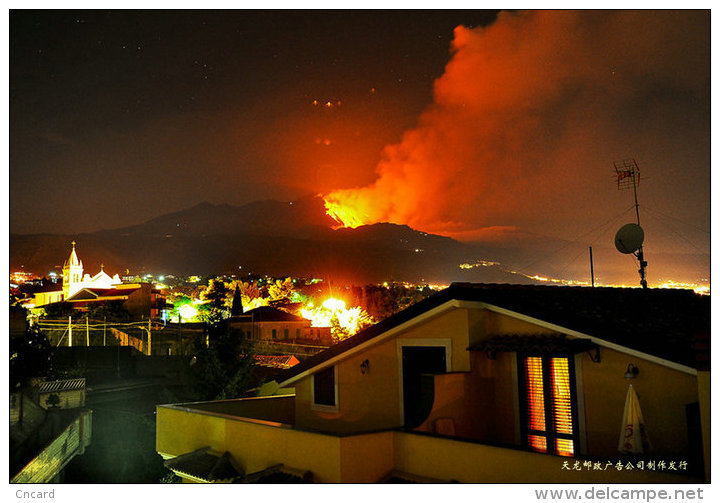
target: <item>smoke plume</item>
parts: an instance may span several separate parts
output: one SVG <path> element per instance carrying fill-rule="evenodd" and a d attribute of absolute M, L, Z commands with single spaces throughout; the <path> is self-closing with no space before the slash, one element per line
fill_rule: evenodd
<path fill-rule="evenodd" d="M 405 132 L 400 142 L 386 147 L 376 168 L 377 179 L 369 186 L 337 190 L 324 197 L 351 210 L 365 223 L 389 221 L 428 231 L 468 237 L 485 236 L 508 229 L 530 229 L 567 237 L 587 224 L 576 222 L 580 213 L 590 220 L 607 218 L 607 206 L 617 204 L 620 211 L 630 200 L 615 201 L 612 166 L 613 160 L 635 156 L 642 167 L 652 166 L 652 196 L 660 207 L 684 190 L 709 199 L 709 14 L 701 11 L 581 11 L 534 11 L 518 13 L 501 13 L 495 23 L 485 28 L 470 29 L 460 26 L 455 29 L 450 61 L 434 86 L 434 101 L 419 119 L 416 127 Z M 690 159 L 696 162 L 702 179 L 666 187 L 666 178 Z"/>

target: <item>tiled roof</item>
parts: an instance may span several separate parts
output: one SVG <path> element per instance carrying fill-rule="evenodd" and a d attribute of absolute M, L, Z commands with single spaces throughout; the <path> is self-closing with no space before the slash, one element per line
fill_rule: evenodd
<path fill-rule="evenodd" d="M 255 355 L 254 357 L 258 365 L 277 368 L 289 368 L 299 363 L 299 360 L 295 356 L 291 355 Z"/>
<path fill-rule="evenodd" d="M 107 289 L 97 288 L 83 288 L 67 300 L 71 301 L 86 300 L 90 300 L 94 299 L 103 294 L 107 291 Z"/>
<path fill-rule="evenodd" d="M 299 316 L 294 315 L 282 310 L 269 306 L 262 306 L 243 313 L 246 316 L 252 316 L 253 322 L 296 322 L 309 321 Z"/>
<path fill-rule="evenodd" d="M 65 391 L 69 391 L 85 389 L 86 385 L 86 378 L 77 378 L 73 379 L 50 381 L 44 381 L 38 384 L 38 393 L 55 393 Z"/>
<path fill-rule="evenodd" d="M 106 297 L 127 296 L 141 288 L 139 287 L 135 288 L 115 288 L 104 291 L 101 295 L 101 297 Z"/>
<path fill-rule="evenodd" d="M 574 354 L 591 350 L 598 346 L 588 339 L 568 339 L 565 334 L 555 335 L 544 334 L 530 335 L 523 335 L 513 334 L 511 335 L 500 335 L 492 337 L 468 348 L 471 351 L 482 351 L 491 353 L 512 351 L 541 354 Z"/>
<path fill-rule="evenodd" d="M 693 346 L 695 337 L 710 333 L 710 297 L 697 295 L 691 290 L 570 287 L 561 286 L 454 283 L 449 287 L 374 325 L 281 373 L 277 380 L 283 382 L 291 378 L 386 332 L 451 300 L 482 302 L 639 351 L 691 367 L 697 368 L 696 352 Z"/>
<path fill-rule="evenodd" d="M 245 475 L 237 469 L 232 461 L 232 457 L 230 453 L 226 451 L 219 456 L 210 452 L 210 448 L 206 447 L 166 460 L 164 466 L 173 471 L 183 474 L 208 482 L 215 482 L 232 481 Z"/>

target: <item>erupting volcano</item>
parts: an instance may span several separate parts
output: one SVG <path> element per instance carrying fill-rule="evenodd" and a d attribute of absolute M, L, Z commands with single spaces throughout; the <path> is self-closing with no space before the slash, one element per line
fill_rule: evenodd
<path fill-rule="evenodd" d="M 324 199 L 324 203 L 327 215 L 334 219 L 339 224 L 333 228 L 355 228 L 366 224 L 366 222 L 359 213 L 352 208 L 345 206 L 330 196 Z"/>
<path fill-rule="evenodd" d="M 455 30 L 450 59 L 442 76 L 434 82 L 434 99 L 413 128 L 406 130 L 399 142 L 385 147 L 375 168 L 375 180 L 364 186 L 334 190 L 323 194 L 327 212 L 340 226 L 353 227 L 386 221 L 457 238 L 513 227 L 572 240 L 595 222 L 606 220 L 613 193 L 608 179 L 612 160 L 628 153 L 643 159 L 659 177 L 665 163 L 656 146 L 694 156 L 674 127 L 647 127 L 662 118 L 663 124 L 684 123 L 685 105 L 669 106 L 668 100 L 693 100 L 703 95 L 707 83 L 695 72 L 679 73 L 670 61 L 683 58 L 683 65 L 697 67 L 704 59 L 690 48 L 700 46 L 701 32 L 688 32 L 684 26 L 702 23 L 702 13 L 610 11 L 605 12 L 533 11 L 517 13 L 501 12 L 492 25 L 470 29 L 459 25 Z M 697 130 L 697 139 L 708 137 L 706 132 Z"/>

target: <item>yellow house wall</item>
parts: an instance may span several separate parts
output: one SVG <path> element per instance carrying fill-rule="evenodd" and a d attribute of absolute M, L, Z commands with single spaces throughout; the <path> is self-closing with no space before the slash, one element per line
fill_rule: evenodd
<path fill-rule="evenodd" d="M 594 455 L 616 455 L 628 387 L 631 382 L 637 393 L 653 452 L 659 454 L 685 454 L 687 449 L 688 439 L 685 405 L 698 401 L 697 377 L 642 359 L 602 347 L 600 353 L 601 363 L 593 363 L 587 353 L 582 357 L 582 386 L 584 395 L 588 451 Z M 629 363 L 633 363 L 641 370 L 636 379 L 627 380 L 623 377 Z"/>
<path fill-rule="evenodd" d="M 516 393 L 513 388 L 512 369 L 513 359 L 511 353 L 498 353 L 495 360 L 488 359 L 484 353 L 472 352 L 471 357 L 473 372 L 469 373 L 439 375 L 435 376 L 435 392 L 433 408 L 428 418 L 417 430 L 434 433 L 436 421 L 441 418 L 452 418 L 456 436 L 470 439 L 511 445 L 516 443 L 515 427 L 516 419 Z"/>
<path fill-rule="evenodd" d="M 451 366 L 452 371 L 469 371 L 468 338 L 467 309 L 455 309 L 428 320 L 382 342 L 372 346 L 337 363 L 338 412 L 313 410 L 311 388 L 312 374 L 294 383 L 296 395 L 296 426 L 304 428 L 336 432 L 356 432 L 398 427 L 402 425 L 400 405 L 400 387 L 399 344 L 407 343 L 412 345 L 416 341 L 426 341 L 430 339 L 450 339 L 452 347 Z M 360 365 L 366 359 L 369 363 L 369 371 L 362 375 Z"/>
<path fill-rule="evenodd" d="M 616 456 L 625 400 L 629 382 L 624 376 L 628 363 L 632 362 L 640 368 L 640 374 L 633 384 L 640 397 L 640 402 L 654 454 L 686 455 L 688 442 L 685 405 L 698 401 L 698 382 L 696 377 L 658 364 L 607 348 L 600 347 L 601 362 L 595 364 L 587 353 L 581 353 L 576 368 L 579 385 L 580 403 L 584 403 L 581 430 L 585 435 L 588 455 L 597 456 Z M 435 401 L 430 417 L 419 429 L 431 432 L 436 418 L 454 417 L 457 436 L 505 444 L 516 444 L 517 407 L 517 371 L 512 362 L 512 353 L 496 353 L 496 360 L 490 360 L 481 352 L 470 352 L 472 374 L 436 376 Z M 469 310 L 468 317 L 471 344 L 502 334 L 526 334 L 557 333 L 542 326 L 486 310 Z"/>
<path fill-rule="evenodd" d="M 347 436 L 341 439 L 341 482 L 346 483 L 369 483 L 378 482 L 394 468 L 394 432 L 387 431 L 372 434 Z"/>
<path fill-rule="evenodd" d="M 517 334 L 521 335 L 544 334 L 558 333 L 557 332 L 541 326 L 522 320 L 484 309 L 469 309 L 468 314 L 469 332 L 470 344 L 472 345 L 494 336 L 501 335 L 508 335 Z"/>
<path fill-rule="evenodd" d="M 395 468 L 401 471 L 425 477 L 449 481 L 454 480 L 467 483 L 665 483 L 686 483 L 699 481 L 686 476 L 646 470 L 587 470 L 575 471 L 562 469 L 563 462 L 568 461 L 571 466 L 574 460 L 557 456 L 535 453 L 518 449 L 511 449 L 451 440 L 419 434 L 395 432 L 394 437 Z"/>
<path fill-rule="evenodd" d="M 282 427 L 259 424 L 221 417 L 194 413 L 158 406 L 157 411 L 156 450 L 161 454 L 175 456 L 208 446 L 213 450 L 220 452 L 229 451 L 247 474 L 257 472 L 279 463 L 291 468 L 312 471 L 316 482 L 340 482 L 340 438 Z"/>
<path fill-rule="evenodd" d="M 36 293 L 34 296 L 34 305 L 37 307 L 56 302 L 60 302 L 63 298 L 63 291 L 57 291 L 55 292 L 48 292 Z"/>

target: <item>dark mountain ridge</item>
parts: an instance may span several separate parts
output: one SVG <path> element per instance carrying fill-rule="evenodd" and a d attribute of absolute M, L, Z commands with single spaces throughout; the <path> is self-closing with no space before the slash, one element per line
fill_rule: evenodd
<path fill-rule="evenodd" d="M 77 241 L 77 251 L 88 272 L 94 273 L 102 263 L 109 272 L 189 275 L 234 274 L 238 276 L 257 274 L 316 277 L 355 284 L 388 281 L 435 282 L 445 283 L 457 279 L 460 263 L 477 257 L 475 249 L 450 238 L 421 232 L 404 225 L 381 223 L 355 228 L 331 229 L 338 224 L 326 214 L 322 199 L 314 196 L 291 202 L 257 201 L 240 207 L 204 202 L 187 209 L 159 216 L 137 225 L 76 235 L 10 235 L 10 266 L 39 273 L 60 267 L 68 255 L 71 241 Z M 498 273 L 503 278 L 488 278 L 510 280 L 504 273 Z"/>
<path fill-rule="evenodd" d="M 250 274 L 277 276 L 315 277 L 339 282 L 359 284 L 392 281 L 425 282 L 447 284 L 455 280 L 492 283 L 542 283 L 531 276 L 537 275 L 555 278 L 590 280 L 586 243 L 570 243 L 554 238 L 518 233 L 503 241 L 485 245 L 462 243 L 448 237 L 426 233 L 403 225 L 384 223 L 332 230 L 338 224 L 327 215 L 321 197 L 310 196 L 290 202 L 258 201 L 241 206 L 204 202 L 187 209 L 159 216 L 141 224 L 115 229 L 72 235 L 35 234 L 31 235 L 10 234 L 10 265 L 12 270 L 24 270 L 44 275 L 53 269 L 60 269 L 69 254 L 71 241 L 76 241 L 78 253 L 88 273 L 95 274 L 102 263 L 109 273 L 199 275 L 232 274 L 241 277 Z M 651 251 L 646 256 L 651 258 L 650 280 L 678 279 L 673 275 L 682 263 L 689 272 L 684 277 L 707 278 L 709 256 L 656 254 Z M 608 243 L 607 247 L 595 246 L 595 276 L 604 284 L 637 284 L 636 269 Z"/>

